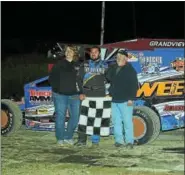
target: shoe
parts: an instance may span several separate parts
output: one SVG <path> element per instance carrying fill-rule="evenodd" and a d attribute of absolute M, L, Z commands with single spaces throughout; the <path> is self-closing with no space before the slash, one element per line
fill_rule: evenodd
<path fill-rule="evenodd" d="M 68 139 L 67 141 L 65 138 L 64 143 L 65 144 L 70 145 L 74 145 L 74 143 L 72 139 Z"/>
<path fill-rule="evenodd" d="M 74 145 L 78 147 L 81 147 L 86 146 L 86 142 L 79 142 L 79 141 L 74 144 Z"/>
<path fill-rule="evenodd" d="M 133 149 L 133 144 L 129 143 L 127 145 L 126 143 L 126 148 L 131 149 Z"/>
<path fill-rule="evenodd" d="M 120 143 L 117 143 L 116 141 L 115 146 L 116 147 L 123 147 L 124 145 Z"/>

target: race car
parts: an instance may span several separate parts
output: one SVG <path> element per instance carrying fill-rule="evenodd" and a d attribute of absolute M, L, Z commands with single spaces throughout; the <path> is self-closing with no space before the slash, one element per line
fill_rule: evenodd
<path fill-rule="evenodd" d="M 138 144 L 146 144 L 156 139 L 161 131 L 167 131 L 184 127 L 184 111 L 180 110 L 184 105 L 184 72 L 171 66 L 171 64 L 177 58 L 182 56 L 184 52 L 184 48 L 181 49 L 169 48 L 164 49 L 156 48 L 155 49 L 137 50 L 128 49 L 129 54 L 134 56 L 135 58 L 129 57 L 129 61 L 135 69 L 137 73 L 140 87 L 137 93 L 137 99 L 135 102 L 133 117 L 135 142 Z M 48 81 L 48 76 L 26 84 L 24 87 L 25 97 L 24 95 L 25 103 L 25 124 L 28 129 L 39 130 L 44 130 L 55 131 L 55 115 L 54 106 L 52 100 L 51 88 Z M 115 56 L 119 50 L 124 48 L 107 48 L 102 46 L 102 59 L 106 61 L 110 65 L 115 63 Z M 155 67 L 157 64 L 157 68 L 144 74 L 140 60 L 152 60 L 151 64 Z M 66 113 L 66 124 L 70 116 Z M 109 83 L 106 86 L 108 94 Z M 109 128 L 113 131 L 113 125 Z M 50 64 L 49 71 L 52 67 Z M 168 108 L 165 106 L 171 106 Z"/>

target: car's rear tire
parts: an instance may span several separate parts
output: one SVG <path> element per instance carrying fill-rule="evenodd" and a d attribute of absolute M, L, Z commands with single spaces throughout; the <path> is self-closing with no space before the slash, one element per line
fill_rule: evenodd
<path fill-rule="evenodd" d="M 6 136 L 8 136 L 16 132 L 21 126 L 23 121 L 23 117 L 22 112 L 17 105 L 17 104 L 10 100 L 6 99 L 2 99 L 1 102 L 1 135 Z"/>
<path fill-rule="evenodd" d="M 135 143 L 137 145 L 141 145 L 145 144 L 150 143 L 156 139 L 157 139 L 160 133 L 161 127 L 159 116 L 150 108 L 145 106 L 136 106 L 138 107 L 134 107 L 133 116 L 134 131 Z M 110 133 L 113 134 L 114 132 L 114 127 L 111 121 L 110 126 Z"/>
<path fill-rule="evenodd" d="M 160 133 L 161 128 L 160 119 L 158 115 L 150 108 L 145 106 L 136 106 L 138 107 L 134 107 L 133 115 L 134 131 L 135 143 L 138 145 L 147 144 L 145 143 L 150 143 L 156 139 L 157 139 Z"/>

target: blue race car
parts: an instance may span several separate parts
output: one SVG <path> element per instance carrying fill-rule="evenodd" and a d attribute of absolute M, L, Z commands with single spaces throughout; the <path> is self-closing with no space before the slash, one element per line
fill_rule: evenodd
<path fill-rule="evenodd" d="M 131 55 L 129 61 L 137 71 L 140 88 L 138 91 L 133 116 L 135 141 L 139 144 L 143 144 L 148 143 L 156 139 L 161 131 L 167 131 L 184 127 L 184 71 L 179 71 L 171 66 L 176 59 L 176 58 L 183 57 L 184 52 L 184 48 L 167 48 L 163 49 L 159 48 L 154 48 L 151 50 L 134 50 L 128 49 L 128 51 Z M 28 129 L 39 130 L 46 130 L 55 131 L 55 113 L 51 93 L 51 88 L 48 81 L 48 76 L 29 83 L 24 86 L 25 99 L 25 107 L 24 111 L 25 115 L 25 124 Z M 102 59 L 106 61 L 110 64 L 115 64 L 115 57 L 117 53 L 121 48 L 102 48 Z M 144 62 L 149 62 L 154 65 L 155 69 L 146 73 L 142 67 Z M 70 116 L 66 113 L 66 124 Z M 109 84 L 106 85 L 108 91 Z M 110 126 L 111 131 L 113 126 Z"/>

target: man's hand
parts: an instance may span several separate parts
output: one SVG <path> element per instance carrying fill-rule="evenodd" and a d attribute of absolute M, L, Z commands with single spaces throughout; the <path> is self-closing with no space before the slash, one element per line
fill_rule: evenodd
<path fill-rule="evenodd" d="M 87 97 L 83 94 L 82 95 L 81 93 L 79 97 L 81 101 L 85 99 Z"/>
<path fill-rule="evenodd" d="M 133 106 L 133 101 L 132 100 L 128 100 L 127 106 Z"/>

